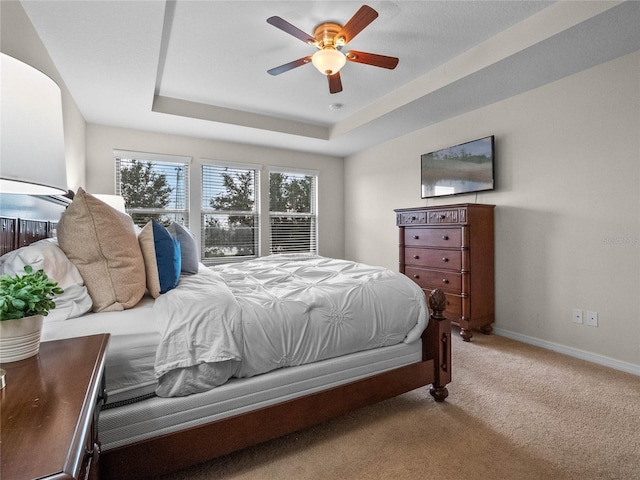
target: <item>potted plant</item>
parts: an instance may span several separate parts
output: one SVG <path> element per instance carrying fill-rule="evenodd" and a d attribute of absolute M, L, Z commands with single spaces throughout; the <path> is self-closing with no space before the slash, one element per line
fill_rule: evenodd
<path fill-rule="evenodd" d="M 8 275 L 0 275 L 0 363 L 13 362 L 36 355 L 39 351 L 41 330 L 44 316 L 48 315 L 49 311 L 55 308 L 54 296 L 63 293 L 62 289 L 57 286 L 57 282 L 51 281 L 43 270 L 34 271 L 32 265 L 24 265 L 25 274 L 12 276 Z"/>

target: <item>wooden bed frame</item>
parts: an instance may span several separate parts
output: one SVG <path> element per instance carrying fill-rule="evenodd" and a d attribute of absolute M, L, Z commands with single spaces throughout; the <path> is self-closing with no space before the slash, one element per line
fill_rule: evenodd
<path fill-rule="evenodd" d="M 430 392 L 436 401 L 443 402 L 448 395 L 447 385 L 451 380 L 451 324 L 443 315 L 445 304 L 444 292 L 435 289 L 430 296 L 429 305 L 432 312 L 428 326 L 422 336 L 423 344 L 422 361 L 309 395 L 177 432 L 102 452 L 99 459 L 100 479 L 136 479 L 163 474 L 193 465 L 314 425 L 356 409 L 382 401 L 423 386 L 431 385 Z M 0 255 L 54 234 L 57 222 L 0 217 Z"/>

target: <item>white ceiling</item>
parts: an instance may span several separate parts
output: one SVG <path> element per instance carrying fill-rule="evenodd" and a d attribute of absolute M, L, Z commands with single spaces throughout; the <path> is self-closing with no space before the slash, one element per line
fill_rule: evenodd
<path fill-rule="evenodd" d="M 316 49 L 266 23 L 268 16 L 279 16 L 311 35 L 319 22 L 332 21 L 344 24 L 363 3 L 346 1 L 95 1 L 22 0 L 22 4 L 87 122 L 343 156 L 374 146 L 383 141 L 522 92 L 640 49 L 640 2 L 546 1 L 368 1 L 380 16 L 344 48 L 400 57 L 399 65 L 394 71 L 349 62 L 341 72 L 344 92 L 330 95 L 325 77 L 309 64 L 274 77 L 266 70 L 313 53 Z"/>

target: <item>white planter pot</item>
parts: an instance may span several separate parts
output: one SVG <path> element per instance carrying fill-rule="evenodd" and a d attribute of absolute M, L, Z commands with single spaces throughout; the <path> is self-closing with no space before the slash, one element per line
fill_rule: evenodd
<path fill-rule="evenodd" d="M 18 361 L 36 355 L 39 350 L 41 333 L 44 317 L 40 315 L 13 320 L 8 320 L 0 321 L 0 363 L 6 363 Z"/>

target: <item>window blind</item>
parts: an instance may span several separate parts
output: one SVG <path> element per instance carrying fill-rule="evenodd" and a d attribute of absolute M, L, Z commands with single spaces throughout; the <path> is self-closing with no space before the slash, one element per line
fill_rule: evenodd
<path fill-rule="evenodd" d="M 132 217 L 136 225 L 143 226 L 150 220 L 154 219 L 166 225 L 174 221 L 189 227 L 189 164 L 182 162 L 167 162 L 148 160 L 141 158 L 128 158 L 116 157 L 116 194 L 124 196 L 126 210 Z"/>
<path fill-rule="evenodd" d="M 316 207 L 317 175 L 311 175 L 282 171 L 270 171 L 270 202 L 269 207 L 270 229 L 270 250 L 271 254 L 298 252 L 317 253 L 317 220 Z"/>
<path fill-rule="evenodd" d="M 213 263 L 237 259 L 242 260 L 257 257 L 259 253 L 259 214 L 258 201 L 259 172 L 256 168 L 221 165 L 202 165 L 202 227 L 201 236 L 203 248 L 203 261 Z"/>

